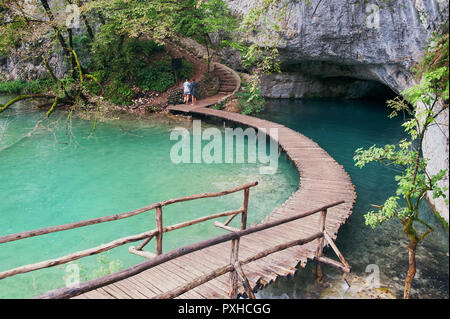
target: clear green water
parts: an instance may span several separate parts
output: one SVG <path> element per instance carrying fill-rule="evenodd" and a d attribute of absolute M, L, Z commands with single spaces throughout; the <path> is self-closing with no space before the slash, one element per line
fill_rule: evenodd
<path fill-rule="evenodd" d="M 381 145 L 398 142 L 404 135 L 401 126 L 402 118 L 388 119 L 389 110 L 383 102 L 332 100 L 271 100 L 259 116 L 284 125 L 302 133 L 315 141 L 342 165 L 350 175 L 357 192 L 357 199 L 352 216 L 339 232 L 337 245 L 352 267 L 352 273 L 365 278 L 370 275 L 364 271 L 369 264 L 376 264 L 380 269 L 380 285 L 389 289 L 399 297 L 402 296 L 403 283 L 408 268 L 406 247 L 407 241 L 398 222 L 391 221 L 373 230 L 364 224 L 364 214 L 371 209 L 370 204 L 381 204 L 395 190 L 394 171 L 390 168 L 374 164 L 362 169 L 354 166 L 353 157 L 354 151 L 360 147 L 369 147 L 374 144 Z M 425 220 L 436 227 L 436 231 L 427 237 L 417 251 L 417 274 L 413 284 L 412 295 L 416 298 L 449 298 L 449 240 L 448 233 L 439 223 L 428 206 L 424 205 L 421 210 Z M 259 297 L 272 298 L 327 298 L 328 291 L 314 284 L 314 278 L 311 274 L 311 267 L 307 267 L 293 278 L 280 281 L 259 293 Z M 329 282 L 339 290 L 343 283 L 338 272 L 326 267 Z M 330 257 L 337 258 L 330 253 Z"/>
<path fill-rule="evenodd" d="M 152 119 L 137 119 L 123 117 L 118 121 L 99 123 L 95 134 L 90 135 L 93 122 L 74 118 L 69 127 L 66 121 L 67 113 L 57 113 L 30 137 L 17 142 L 24 135 L 33 129 L 36 123 L 44 114 L 34 112 L 30 104 L 22 103 L 0 115 L 0 236 L 38 228 L 130 211 L 163 200 L 193 194 L 224 190 L 253 181 L 258 181 L 259 185 L 251 190 L 250 197 L 248 223 L 257 223 L 283 202 L 298 188 L 299 177 L 294 167 L 285 158 L 281 158 L 278 171 L 273 175 L 260 175 L 258 164 L 173 164 L 170 160 L 170 149 L 176 142 L 170 140 L 170 133 L 173 128 L 181 126 L 191 130 L 192 122 L 160 117 Z M 22 240 L 0 245 L 0 271 L 65 255 L 76 251 L 93 247 L 118 238 L 143 232 L 155 228 L 154 213 L 148 212 L 131 218 Z M 66 265 L 55 267 L 0 280 L 0 298 L 28 298 L 65 285 Z M 243 191 L 223 197 L 176 204 L 164 208 L 163 223 L 168 225 L 227 210 L 236 209 L 242 205 Z M 164 235 L 163 247 L 165 251 L 225 233 L 212 225 L 213 220 Z M 125 268 L 145 260 L 128 252 L 130 244 L 113 249 L 107 256 L 108 261 L 120 260 Z M 91 279 L 104 263 L 99 262 L 97 255 L 76 261 L 81 268 L 81 280 Z M 155 245 L 151 242 L 147 248 L 153 251 Z M 207 123 L 202 123 L 202 128 L 208 127 Z"/>

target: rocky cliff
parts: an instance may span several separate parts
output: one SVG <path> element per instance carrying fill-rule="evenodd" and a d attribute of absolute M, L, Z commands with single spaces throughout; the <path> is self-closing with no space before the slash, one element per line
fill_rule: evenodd
<path fill-rule="evenodd" d="M 265 96 L 278 98 L 320 96 L 357 97 L 370 95 L 386 86 L 397 94 L 416 83 L 411 69 L 421 58 L 430 35 L 444 22 L 448 21 L 448 0 L 420 0 L 388 1 L 384 7 L 376 5 L 385 1 L 376 1 L 344 0 L 312 0 L 308 6 L 305 1 L 287 0 L 288 4 L 286 18 L 278 45 L 283 73 L 266 76 L 262 79 L 262 91 Z M 448 108 L 438 119 L 439 124 L 430 129 L 426 137 L 424 155 L 430 159 L 428 167 L 430 173 L 435 173 L 440 169 L 448 169 Z M 235 13 L 242 14 L 246 13 L 255 5 L 253 0 L 226 0 Z M 435 201 L 430 197 L 430 201 L 448 221 L 448 208 L 443 200 Z M 253 40 L 262 45 L 263 40 L 257 37 Z M 448 175 L 441 185 L 448 185 Z M 236 60 L 229 59 L 237 67 Z"/>

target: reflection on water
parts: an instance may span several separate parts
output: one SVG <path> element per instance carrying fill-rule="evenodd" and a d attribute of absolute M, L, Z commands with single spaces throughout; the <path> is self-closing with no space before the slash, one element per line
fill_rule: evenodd
<path fill-rule="evenodd" d="M 357 199 L 352 216 L 346 224 L 340 228 L 336 244 L 352 267 L 352 275 L 347 280 L 357 282 L 372 276 L 372 271 L 365 271 L 370 264 L 378 267 L 380 276 L 380 286 L 386 288 L 398 297 L 402 296 L 404 279 L 408 270 L 407 240 L 402 231 L 399 222 L 392 220 L 373 230 L 364 224 L 364 214 L 371 209 L 371 204 L 381 204 L 397 188 L 393 178 L 396 172 L 391 168 L 372 164 L 361 170 L 354 166 L 353 157 L 354 151 L 360 147 L 369 147 L 374 144 L 381 145 L 398 142 L 404 136 L 401 124 L 402 118 L 388 119 L 389 110 L 382 103 L 366 101 L 324 100 L 271 100 L 265 110 L 258 116 L 282 124 L 302 133 L 315 141 L 342 165 L 350 175 L 357 192 Z M 448 233 L 436 219 L 426 202 L 421 209 L 422 217 L 437 229 L 419 246 L 417 253 L 417 273 L 412 286 L 412 297 L 417 298 L 449 298 L 449 240 Z M 342 298 L 332 290 L 315 285 L 311 269 L 299 270 L 294 278 L 280 281 L 259 292 L 258 297 L 273 298 L 283 297 L 296 298 Z M 346 286 L 340 273 L 326 266 L 325 270 L 328 277 L 328 283 L 334 287 Z M 358 293 L 356 288 L 352 296 L 356 298 L 367 295 Z M 332 258 L 336 258 L 332 252 L 327 253 Z"/>

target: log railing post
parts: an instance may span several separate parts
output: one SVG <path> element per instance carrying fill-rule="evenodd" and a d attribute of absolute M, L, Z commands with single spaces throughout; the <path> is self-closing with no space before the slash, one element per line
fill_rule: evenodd
<path fill-rule="evenodd" d="M 249 194 L 250 189 L 249 188 L 245 188 L 244 193 L 243 207 L 243 211 L 241 217 L 241 230 L 245 230 L 247 226 L 247 214 L 248 210 Z"/>
<path fill-rule="evenodd" d="M 243 270 L 240 262 L 237 262 L 237 263 L 233 265 L 235 270 L 238 274 L 241 279 L 242 283 L 247 294 L 248 299 L 256 299 L 250 284 Z"/>
<path fill-rule="evenodd" d="M 237 299 L 238 295 L 238 273 L 234 265 L 238 264 L 239 243 L 239 238 L 235 238 L 237 239 L 232 239 L 231 244 L 231 251 L 230 264 L 233 265 L 233 269 L 234 270 L 230 272 L 230 298 L 233 299 Z"/>
<path fill-rule="evenodd" d="M 326 218 L 327 214 L 327 209 L 323 209 L 320 214 L 319 225 L 319 232 L 323 234 L 325 233 Z M 318 244 L 315 255 L 317 257 L 321 257 L 323 254 L 324 241 L 324 237 L 323 236 L 318 240 Z M 322 281 L 323 277 L 323 273 L 322 268 L 320 262 L 317 262 L 316 269 L 316 279 L 320 282 Z"/>
<path fill-rule="evenodd" d="M 156 225 L 158 232 L 156 236 L 156 253 L 157 255 L 161 255 L 162 253 L 162 245 L 163 229 L 162 212 L 162 208 L 163 207 L 159 206 L 157 207 L 156 208 L 156 215 L 155 213 L 156 219 Z"/>

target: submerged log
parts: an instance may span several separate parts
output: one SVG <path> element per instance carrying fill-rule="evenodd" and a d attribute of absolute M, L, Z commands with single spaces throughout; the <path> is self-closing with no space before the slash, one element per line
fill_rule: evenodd
<path fill-rule="evenodd" d="M 1 113 L 7 109 L 7 108 L 16 103 L 23 100 L 38 98 L 43 98 L 54 99 L 57 97 L 56 96 L 48 94 L 27 94 L 25 95 L 19 95 L 14 98 L 5 104 L 0 104 L 0 113 Z"/>

